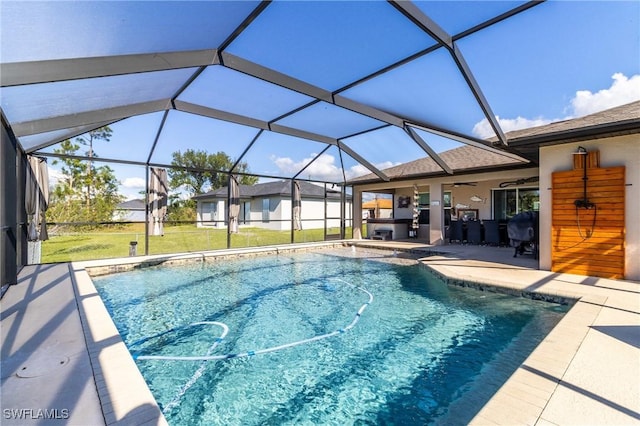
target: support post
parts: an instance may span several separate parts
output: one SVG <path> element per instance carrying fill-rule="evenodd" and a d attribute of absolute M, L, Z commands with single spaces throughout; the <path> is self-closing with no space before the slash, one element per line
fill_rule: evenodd
<path fill-rule="evenodd" d="M 432 183 L 429 188 L 430 196 L 430 206 L 429 213 L 430 221 L 429 232 L 429 243 L 433 245 L 442 245 L 444 242 L 444 230 L 443 197 L 443 188 L 441 183 Z"/>
<path fill-rule="evenodd" d="M 146 175 L 145 198 L 145 255 L 149 255 L 149 216 L 150 212 L 149 205 L 150 200 L 149 193 L 149 188 L 150 168 L 148 163 L 145 168 L 146 170 Z"/>

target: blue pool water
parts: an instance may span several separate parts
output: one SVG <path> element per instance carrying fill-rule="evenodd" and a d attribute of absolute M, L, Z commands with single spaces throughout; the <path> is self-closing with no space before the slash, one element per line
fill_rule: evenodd
<path fill-rule="evenodd" d="M 397 261 L 387 254 L 374 253 L 365 258 L 348 251 L 290 254 L 170 267 L 157 267 L 93 279 L 97 288 L 170 425 L 355 424 L 455 424 L 468 421 L 567 311 L 566 307 L 527 299 L 446 286 L 413 261 Z"/>

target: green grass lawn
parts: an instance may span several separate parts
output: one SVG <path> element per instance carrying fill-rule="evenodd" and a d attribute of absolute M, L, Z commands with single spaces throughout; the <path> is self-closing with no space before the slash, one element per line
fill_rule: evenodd
<path fill-rule="evenodd" d="M 42 263 L 48 263 L 122 257 L 129 256 L 130 242 L 137 241 L 137 255 L 145 255 L 145 235 L 144 224 L 131 224 L 105 227 L 85 232 L 55 234 L 55 230 L 50 234 L 50 239 L 42 243 Z M 198 228 L 194 225 L 165 226 L 165 236 L 149 236 L 149 254 L 192 252 L 227 248 L 227 229 L 205 228 Z M 258 228 L 240 228 L 240 232 L 231 236 L 231 248 L 237 248 L 291 243 L 290 231 L 275 231 Z M 324 241 L 324 229 L 296 231 L 294 237 L 296 243 L 305 242 Z M 329 233 L 338 234 L 340 229 L 331 229 Z M 351 229 L 348 229 L 346 235 L 351 236 Z"/>

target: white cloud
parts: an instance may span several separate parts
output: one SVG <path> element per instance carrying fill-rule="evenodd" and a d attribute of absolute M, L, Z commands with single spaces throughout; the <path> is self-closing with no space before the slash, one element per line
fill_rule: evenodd
<path fill-rule="evenodd" d="M 146 186 L 145 180 L 143 178 L 135 177 L 131 177 L 129 178 L 125 178 L 122 182 L 122 186 L 126 188 L 135 189 L 144 189 Z"/>
<path fill-rule="evenodd" d="M 586 90 L 577 91 L 566 110 L 567 116 L 560 118 L 547 118 L 541 117 L 530 119 L 518 116 L 514 119 L 496 117 L 500 125 L 505 133 L 510 131 L 539 126 L 557 121 L 575 118 L 591 114 L 635 101 L 640 100 L 640 75 L 635 75 L 630 78 L 621 73 L 616 73 L 612 76 L 613 82 L 609 88 L 600 90 L 596 93 Z M 487 138 L 495 136 L 487 120 L 484 119 L 474 125 L 473 134 L 480 138 Z"/>
<path fill-rule="evenodd" d="M 64 180 L 65 176 L 62 172 L 53 168 L 49 166 L 48 167 L 48 172 L 49 182 L 50 186 L 54 186 L 58 184 L 60 181 Z"/>
<path fill-rule="evenodd" d="M 496 116 L 499 124 L 504 133 L 516 130 L 539 126 L 547 124 L 558 120 L 545 119 L 543 118 L 529 119 L 519 116 L 514 119 L 507 119 Z M 495 136 L 495 134 L 487 119 L 486 118 L 475 124 L 473 128 L 473 134 L 478 137 L 484 139 Z"/>
<path fill-rule="evenodd" d="M 328 154 L 322 154 L 303 171 L 302 177 L 309 176 L 314 179 L 329 181 L 342 181 L 343 177 L 342 170 L 336 163 L 336 158 Z M 272 156 L 271 159 L 280 171 L 288 175 L 295 174 L 313 160 L 316 154 L 312 154 L 312 156 L 297 162 L 288 157 L 278 157 Z M 361 165 L 357 164 L 346 170 L 345 171 L 346 180 L 359 176 L 371 173 L 368 169 Z M 375 164 L 376 168 L 383 169 L 399 164 L 387 161 L 379 164 Z"/>
<path fill-rule="evenodd" d="M 302 161 L 295 163 L 291 158 L 287 157 L 277 157 L 273 154 L 270 159 L 272 160 L 279 170 L 287 174 L 295 173 L 298 170 L 305 166 L 312 158 L 303 159 Z"/>
<path fill-rule="evenodd" d="M 616 73 L 612 76 L 613 82 L 610 88 L 601 90 L 595 93 L 585 90 L 576 92 L 576 96 L 571 101 L 571 116 L 578 117 L 609 109 L 621 105 L 640 100 L 640 75 L 635 75 L 630 78 L 621 73 Z"/>
<path fill-rule="evenodd" d="M 362 165 L 358 164 L 345 171 L 348 180 L 360 176 L 372 173 L 371 171 Z M 400 162 L 385 161 L 380 163 L 373 164 L 378 170 L 382 170 L 401 164 Z"/>
<path fill-rule="evenodd" d="M 331 181 L 342 180 L 342 174 L 340 170 L 335 164 L 335 157 L 328 154 L 322 154 L 303 171 L 302 176 L 310 176 L 315 179 Z M 288 157 L 278 157 L 272 156 L 272 160 L 279 170 L 288 175 L 294 174 L 303 168 L 313 160 L 316 154 L 312 154 L 312 156 L 297 162 Z"/>
<path fill-rule="evenodd" d="M 126 200 L 140 199 L 144 198 L 143 192 L 146 188 L 146 184 L 144 178 L 134 177 L 130 177 L 124 179 L 121 183 L 120 193 L 124 196 Z"/>
<path fill-rule="evenodd" d="M 371 171 L 362 165 L 358 164 L 356 164 L 350 168 L 346 171 L 345 172 L 347 179 L 355 178 L 356 177 L 365 175 L 371 173 Z"/>

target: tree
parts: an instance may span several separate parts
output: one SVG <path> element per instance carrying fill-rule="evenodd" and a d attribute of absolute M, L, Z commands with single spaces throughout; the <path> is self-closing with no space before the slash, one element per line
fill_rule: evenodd
<path fill-rule="evenodd" d="M 92 159 L 98 157 L 93 150 L 94 141 L 108 141 L 112 133 L 110 127 L 106 126 L 74 139 L 74 141 L 64 140 L 54 152 L 66 156 L 77 156 L 81 145 L 88 146 L 88 150 L 85 154 L 90 158 L 88 160 L 66 157 L 53 161 L 54 165 L 61 162 L 63 166 L 61 172 L 64 178 L 57 183 L 52 192 L 48 214 L 53 221 L 62 222 L 102 222 L 111 220 L 117 204 L 122 201 L 122 197 L 118 194 L 118 182 L 112 169 L 108 165 L 96 167 Z"/>
<path fill-rule="evenodd" d="M 180 199 L 179 195 L 175 194 L 169 196 L 169 201 L 167 210 L 168 220 L 175 222 L 191 222 L 196 215 L 196 202 L 192 199 Z"/>
<path fill-rule="evenodd" d="M 86 172 L 87 196 L 85 197 L 87 208 L 90 208 L 89 204 L 92 197 L 92 182 L 93 184 L 92 171 L 93 163 L 92 158 L 97 156 L 93 150 L 93 142 L 101 140 L 108 142 L 112 134 L 112 130 L 107 125 L 98 129 L 89 132 L 76 138 L 75 141 L 80 144 L 89 147 L 85 154 L 90 159 L 87 161 Z"/>
<path fill-rule="evenodd" d="M 175 189 L 182 186 L 186 187 L 191 196 L 203 193 L 206 187 L 210 190 L 214 190 L 228 185 L 228 173 L 223 171 L 230 170 L 235 162 L 225 152 L 218 152 L 214 154 L 210 154 L 205 151 L 197 151 L 189 149 L 184 152 L 177 151 L 172 154 L 173 159 L 171 164 L 174 168 L 170 169 L 168 173 L 170 180 L 170 186 Z M 239 178 L 239 183 L 247 185 L 251 185 L 258 182 L 258 177 L 242 175 Z M 248 173 L 248 167 L 246 163 L 242 162 L 237 166 L 235 171 L 242 173 Z"/>

